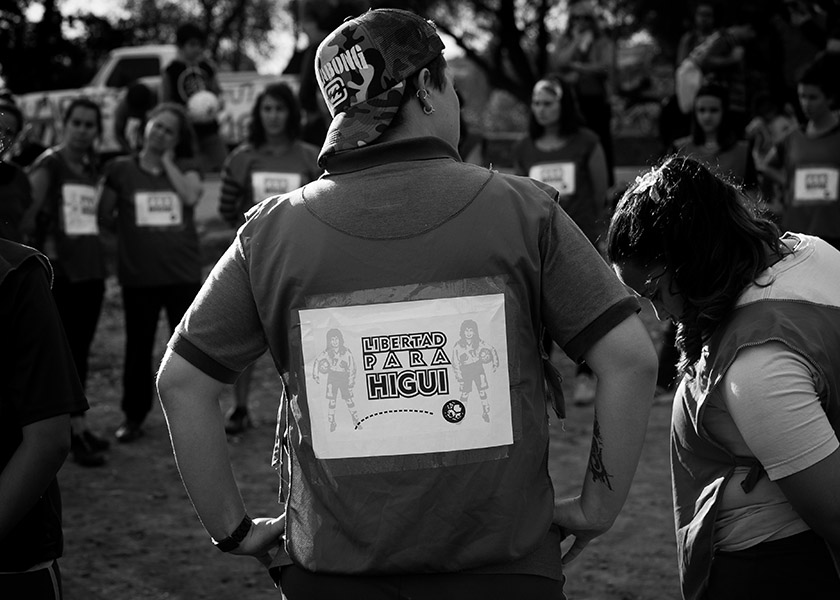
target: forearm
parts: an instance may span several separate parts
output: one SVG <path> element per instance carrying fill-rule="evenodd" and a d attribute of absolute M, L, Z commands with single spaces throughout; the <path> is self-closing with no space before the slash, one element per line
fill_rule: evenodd
<path fill-rule="evenodd" d="M 161 402 L 169 430 L 176 463 L 185 487 L 196 511 L 207 532 L 215 539 L 224 539 L 238 526 L 245 512 L 244 504 L 231 467 L 218 397 L 223 387 L 221 383 L 173 375 L 170 366 L 174 358 L 179 363 L 185 362 L 167 349 L 158 383 Z"/>
<path fill-rule="evenodd" d="M 219 200 L 218 211 L 221 217 L 231 226 L 236 226 L 242 219 L 243 191 L 239 185 L 231 179 L 223 177 Z"/>
<path fill-rule="evenodd" d="M 58 423 L 64 422 L 65 435 L 61 437 L 60 432 L 53 432 L 44 436 L 26 436 L 0 474 L 0 539 L 1 541 L 35 504 L 38 499 L 45 491 L 64 462 L 69 451 L 69 416 L 54 417 Z"/>
<path fill-rule="evenodd" d="M 168 157 L 163 159 L 162 163 L 164 170 L 176 193 L 187 206 L 193 206 L 197 204 L 202 194 L 202 185 L 199 179 L 181 171 L 173 161 Z"/>
<path fill-rule="evenodd" d="M 608 526 L 616 518 L 624 504 L 631 485 L 643 446 L 655 385 L 656 372 L 648 369 L 606 373 L 599 377 L 595 401 L 595 411 L 591 451 L 583 485 L 581 501 L 583 511 L 594 521 Z"/>
<path fill-rule="evenodd" d="M 595 400 L 595 413 L 591 450 L 581 498 L 582 509 L 592 521 L 611 524 L 618 514 L 627 496 L 641 452 L 654 393 L 658 364 L 656 353 L 645 326 L 637 316 L 633 315 L 620 324 L 602 339 L 585 357 L 598 379 Z"/>

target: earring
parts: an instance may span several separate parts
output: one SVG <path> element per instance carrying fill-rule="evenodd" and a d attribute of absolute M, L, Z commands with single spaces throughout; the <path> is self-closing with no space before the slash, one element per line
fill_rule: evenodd
<path fill-rule="evenodd" d="M 420 102 L 423 107 L 423 112 L 427 115 L 431 115 L 435 110 L 429 99 L 428 100 L 429 95 L 426 89 L 419 89 L 416 94 L 416 96 Z"/>

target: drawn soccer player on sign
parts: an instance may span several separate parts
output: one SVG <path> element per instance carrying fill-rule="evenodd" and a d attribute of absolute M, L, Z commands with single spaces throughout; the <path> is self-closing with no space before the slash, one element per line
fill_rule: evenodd
<path fill-rule="evenodd" d="M 465 405 L 474 385 L 477 390 L 483 407 L 482 417 L 486 422 L 490 423 L 490 407 L 487 394 L 488 384 L 484 365 L 491 365 L 493 373 L 499 368 L 499 360 L 497 350 L 481 339 L 476 322 L 472 320 L 464 320 L 460 328 L 460 339 L 454 344 L 453 353 L 453 366 L 456 379 L 460 382 L 461 394 L 460 399 Z"/>
<path fill-rule="evenodd" d="M 345 346 L 342 332 L 334 327 L 327 332 L 325 350 L 318 355 L 314 362 L 312 372 L 315 383 L 320 383 L 321 375 L 326 375 L 326 397 L 329 403 L 328 419 L 331 433 L 336 430 L 335 412 L 337 396 L 340 393 L 348 409 L 357 429 L 361 428 L 358 417 L 352 390 L 355 384 L 356 370 L 355 361 L 352 354 Z"/>

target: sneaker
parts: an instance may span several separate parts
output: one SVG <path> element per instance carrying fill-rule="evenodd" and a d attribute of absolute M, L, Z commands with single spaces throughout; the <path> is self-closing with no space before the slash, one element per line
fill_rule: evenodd
<path fill-rule="evenodd" d="M 115 436 L 120 443 L 131 443 L 142 437 L 144 433 L 139 422 L 127 420 L 115 431 Z"/>
<path fill-rule="evenodd" d="M 250 417 L 246 409 L 235 407 L 229 414 L 225 426 L 226 433 L 231 435 L 244 433 L 243 432 L 252 426 Z"/>
<path fill-rule="evenodd" d="M 71 435 L 71 454 L 74 462 L 82 466 L 91 467 L 95 467 L 104 465 L 106 461 L 105 457 L 100 451 L 94 450 L 82 435 Z"/>
<path fill-rule="evenodd" d="M 81 435 L 90 448 L 96 451 L 101 452 L 107 451 L 110 447 L 110 442 L 102 437 L 96 435 L 89 430 L 85 430 Z"/>

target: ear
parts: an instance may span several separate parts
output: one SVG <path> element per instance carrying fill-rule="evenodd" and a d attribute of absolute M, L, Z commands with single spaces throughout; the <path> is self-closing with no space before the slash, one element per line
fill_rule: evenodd
<path fill-rule="evenodd" d="M 424 67 L 413 76 L 413 82 L 417 90 L 424 89 L 428 91 L 431 83 L 431 75 L 429 69 Z"/>

